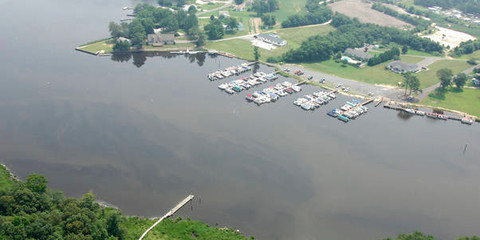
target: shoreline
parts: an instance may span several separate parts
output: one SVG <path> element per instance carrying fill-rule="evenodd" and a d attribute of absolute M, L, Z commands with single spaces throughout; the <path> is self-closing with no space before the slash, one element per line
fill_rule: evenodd
<path fill-rule="evenodd" d="M 403 101 L 401 99 L 397 100 L 390 100 L 394 103 L 404 106 L 427 109 L 431 109 L 433 111 L 437 109 L 442 111 L 464 116 L 469 116 L 476 122 L 480 123 L 480 116 L 478 116 L 463 112 L 459 110 L 420 104 Z M 138 49 L 119 52 L 115 52 L 120 54 L 133 53 L 153 52 L 164 53 L 170 53 L 174 51 L 190 51 L 189 47 L 177 47 L 179 48 L 159 49 Z M 352 90 L 356 94 L 338 90 L 334 87 L 323 84 L 322 85 L 314 83 L 310 81 L 306 81 L 307 84 L 331 90 L 337 90 L 341 94 L 347 96 L 365 99 L 371 97 L 360 93 L 354 88 Z M 109 39 L 101 39 L 76 47 L 75 50 L 84 53 L 96 56 L 111 56 L 114 52 L 102 52 L 98 51 L 94 53 L 89 51 L 83 50 L 82 48 Z M 239 59 L 247 61 L 252 61 L 249 59 L 239 57 L 227 52 L 219 52 L 216 53 L 226 57 Z M 281 70 L 281 65 L 265 62 L 258 60 L 259 63 Z M 288 77 L 301 81 L 300 77 L 284 72 Z M 310 70 L 298 64 L 289 64 L 296 67 L 301 68 L 303 72 Z M 363 82 L 351 79 L 346 79 L 348 80 L 376 87 L 377 85 Z M 194 47 L 193 51 L 197 53 L 208 54 L 208 50 L 203 49 L 196 51 Z M 382 95 L 378 95 L 377 98 L 389 98 Z M 394 86 L 390 86 L 396 90 L 402 90 Z M 321 72 L 316 72 L 320 74 L 329 75 Z M 182 53 L 177 55 L 183 55 Z"/>

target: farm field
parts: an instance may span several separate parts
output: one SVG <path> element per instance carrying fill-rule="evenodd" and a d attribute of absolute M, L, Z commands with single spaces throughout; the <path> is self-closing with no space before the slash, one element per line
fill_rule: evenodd
<path fill-rule="evenodd" d="M 374 23 L 384 26 L 390 26 L 402 28 L 406 26 L 413 27 L 407 23 L 385 14 L 372 9 L 371 8 L 371 4 L 365 3 L 360 0 L 342 0 L 329 5 L 333 11 L 339 12 L 353 18 L 355 17 L 359 19 L 361 22 Z"/>

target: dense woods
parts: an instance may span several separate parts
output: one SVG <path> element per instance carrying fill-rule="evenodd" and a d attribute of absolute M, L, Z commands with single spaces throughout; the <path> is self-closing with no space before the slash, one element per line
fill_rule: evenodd
<path fill-rule="evenodd" d="M 310 38 L 303 42 L 299 48 L 288 51 L 283 57 L 284 61 L 289 62 L 312 61 L 319 61 L 328 60 L 335 53 L 342 52 L 347 48 L 352 48 L 361 47 L 366 43 L 381 43 L 388 44 L 392 42 L 401 45 L 406 45 L 412 49 L 432 53 L 440 53 L 444 50 L 441 45 L 428 39 L 422 38 L 415 35 L 410 32 L 391 27 L 383 27 L 375 24 L 361 23 L 356 19 L 351 19 L 344 15 L 337 13 L 333 17 L 331 25 L 338 29 L 324 36 L 317 35 Z"/>

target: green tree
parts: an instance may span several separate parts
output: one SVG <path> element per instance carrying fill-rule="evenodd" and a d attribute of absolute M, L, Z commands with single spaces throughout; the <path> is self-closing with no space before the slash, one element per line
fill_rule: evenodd
<path fill-rule="evenodd" d="M 411 72 L 408 72 L 404 74 L 404 79 L 405 95 L 404 93 L 405 97 L 407 95 L 407 91 L 411 84 L 412 78 L 413 77 Z"/>
<path fill-rule="evenodd" d="M 125 36 L 125 34 L 121 25 L 117 24 L 114 22 L 110 22 L 109 25 L 109 29 L 110 33 L 113 38 L 117 38 Z"/>
<path fill-rule="evenodd" d="M 124 51 L 128 51 L 129 50 L 131 46 L 130 42 L 126 41 L 118 41 L 114 44 L 113 49 L 113 51 L 118 52 Z"/>
<path fill-rule="evenodd" d="M 409 83 L 410 93 L 411 95 L 412 89 L 415 93 L 416 92 L 419 90 L 420 86 L 420 82 L 418 78 L 416 76 L 412 75 L 411 76 Z"/>
<path fill-rule="evenodd" d="M 198 35 L 198 38 L 196 42 L 196 46 L 199 47 L 204 46 L 205 44 L 206 37 L 204 32 L 200 32 Z"/>
<path fill-rule="evenodd" d="M 110 215 L 107 220 L 107 231 L 109 235 L 114 236 L 118 238 L 118 240 L 123 240 L 124 238 L 124 231 L 120 228 L 119 223 L 119 214 L 117 213 L 113 213 L 115 214 Z"/>
<path fill-rule="evenodd" d="M 45 192 L 47 188 L 47 179 L 42 175 L 38 175 L 34 173 L 34 174 L 29 175 L 26 179 L 26 183 L 28 188 L 32 191 L 40 194 L 45 193 Z"/>
<path fill-rule="evenodd" d="M 260 55 L 259 48 L 256 46 L 255 46 L 253 51 L 255 61 L 258 61 L 260 57 Z"/>
<path fill-rule="evenodd" d="M 439 78 L 441 82 L 440 83 L 441 87 L 443 90 L 447 87 L 450 86 L 452 77 L 453 75 L 452 70 L 444 68 L 439 70 L 438 70 L 436 74 L 438 78 Z"/>
<path fill-rule="evenodd" d="M 402 54 L 406 54 L 408 51 L 408 46 L 406 45 L 404 45 L 401 50 L 402 52 Z"/>
<path fill-rule="evenodd" d="M 461 88 L 466 84 L 467 80 L 467 75 L 465 73 L 461 73 L 457 75 L 453 78 L 453 81 L 455 84 L 457 88 Z"/>
<path fill-rule="evenodd" d="M 207 34 L 209 39 L 212 40 L 219 39 L 223 38 L 224 34 L 224 30 L 223 25 L 221 21 L 217 19 L 215 19 L 212 21 L 204 27 L 204 31 L 205 30 Z"/>
<path fill-rule="evenodd" d="M 401 234 L 396 238 L 391 239 L 389 238 L 383 240 L 435 240 L 433 236 L 428 235 L 424 235 L 423 233 L 417 231 L 417 232 L 412 233 L 408 234 Z"/>
<path fill-rule="evenodd" d="M 227 19 L 226 24 L 226 28 L 230 31 L 235 31 L 233 30 L 238 29 L 238 26 L 239 24 L 236 18 L 233 18 L 231 17 Z"/>

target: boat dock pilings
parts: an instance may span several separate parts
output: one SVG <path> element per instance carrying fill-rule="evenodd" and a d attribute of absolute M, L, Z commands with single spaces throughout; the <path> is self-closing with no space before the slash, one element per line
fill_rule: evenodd
<path fill-rule="evenodd" d="M 195 195 L 191 194 L 188 196 L 179 203 L 162 217 L 157 221 L 149 228 L 144 232 L 138 240 L 142 240 L 149 231 L 151 230 L 162 221 L 166 218 L 170 217 L 186 204 L 192 200 L 193 200 L 194 196 Z"/>

